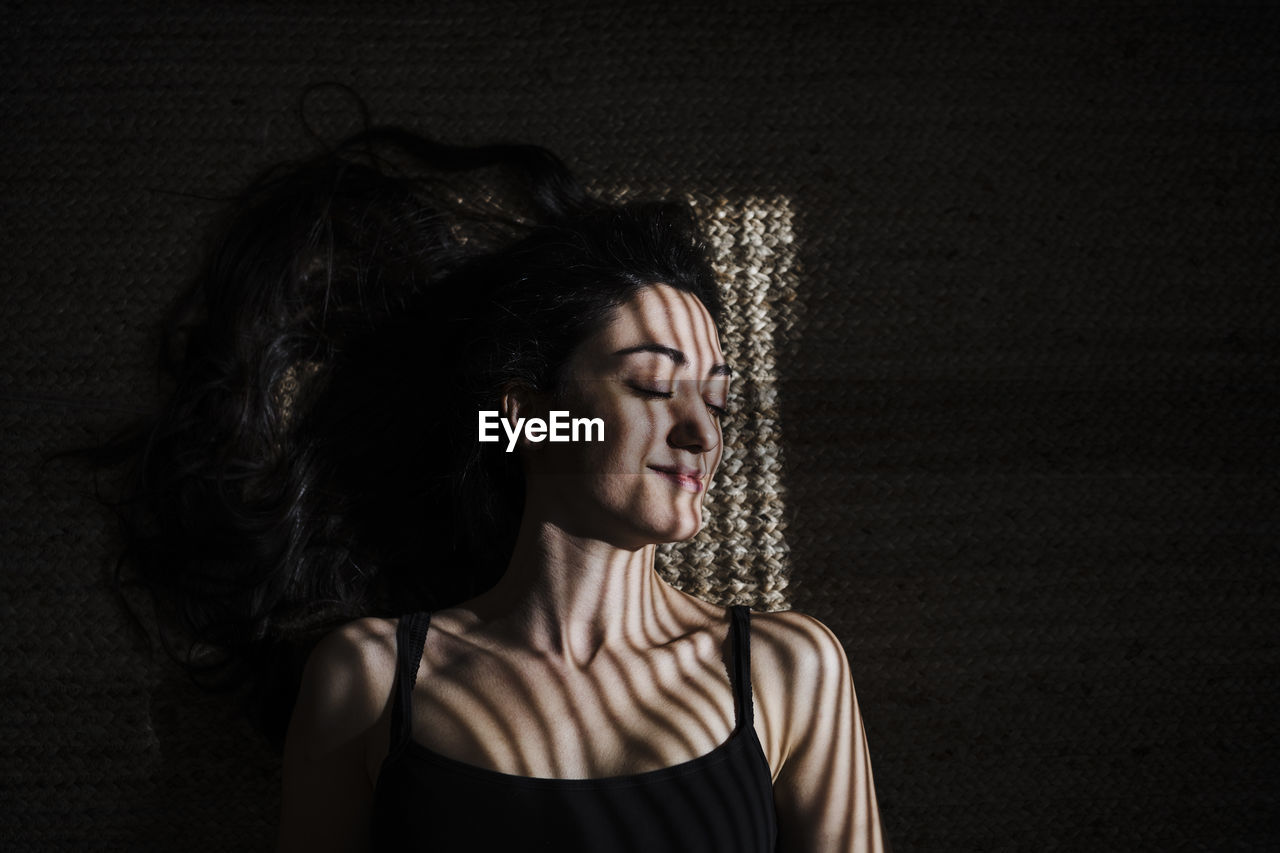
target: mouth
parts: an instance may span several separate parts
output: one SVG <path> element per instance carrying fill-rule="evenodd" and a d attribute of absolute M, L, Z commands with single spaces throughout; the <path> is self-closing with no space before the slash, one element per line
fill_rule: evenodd
<path fill-rule="evenodd" d="M 682 489 L 695 493 L 703 491 L 705 486 L 700 472 L 688 469 L 648 466 L 653 471 Z"/>

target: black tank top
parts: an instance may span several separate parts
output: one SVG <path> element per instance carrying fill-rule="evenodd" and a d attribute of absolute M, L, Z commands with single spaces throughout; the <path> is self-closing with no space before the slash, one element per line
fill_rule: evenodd
<path fill-rule="evenodd" d="M 375 791 L 371 829 L 375 851 L 599 851 L 745 853 L 775 850 L 776 826 L 770 769 L 754 728 L 750 681 L 748 608 L 730 607 L 733 652 L 732 681 L 736 712 L 735 730 L 723 744 L 706 754 L 674 766 L 631 775 L 588 779 L 559 779 L 516 776 L 473 765 L 439 754 L 412 740 L 412 696 L 431 614 L 414 614 L 400 619 L 389 753 L 381 767 Z"/>

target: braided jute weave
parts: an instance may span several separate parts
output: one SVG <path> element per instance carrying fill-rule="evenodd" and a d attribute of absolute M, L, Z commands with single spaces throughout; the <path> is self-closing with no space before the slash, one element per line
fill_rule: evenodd
<path fill-rule="evenodd" d="M 1280 583 L 1280 299 L 1280 79 L 1278 7 L 1260 3 L 910 2 L 675 4 L 606 2 L 425 4 L 14 2 L 0 8 L 0 725 L 0 850 L 270 849 L 278 804 L 278 759 L 258 742 L 230 701 L 198 691 L 131 627 L 106 582 L 118 541 L 83 469 L 44 456 L 103 436 L 152 402 L 156 320 L 195 267 L 216 197 L 236 191 L 262 166 L 314 150 L 297 116 L 300 93 L 329 80 L 357 89 L 377 118 L 452 141 L 527 140 L 555 149 L 595 187 L 646 196 L 690 194 L 713 230 L 732 304 L 724 348 L 739 370 L 730 449 L 706 535 L 663 559 L 671 578 L 712 598 L 809 611 L 842 638 L 854 672 L 886 828 L 897 851 L 1280 850 Z M 351 128 L 351 102 L 318 98 L 307 114 L 326 139 Z"/>
<path fill-rule="evenodd" d="M 721 277 L 726 309 L 720 344 L 735 371 L 730 404 L 736 415 L 724 424 L 725 455 L 705 503 L 707 520 L 702 531 L 691 541 L 661 548 L 661 570 L 667 579 L 687 592 L 727 604 L 745 603 L 763 610 L 785 609 L 788 580 L 781 412 L 779 405 L 775 337 L 795 324 L 796 279 L 793 255 L 792 211 L 786 199 L 747 198 L 734 205 L 725 200 L 690 197 L 713 247 L 717 272 Z"/>

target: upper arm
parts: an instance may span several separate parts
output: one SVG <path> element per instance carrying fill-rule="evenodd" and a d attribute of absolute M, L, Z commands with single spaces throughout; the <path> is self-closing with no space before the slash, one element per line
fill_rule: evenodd
<path fill-rule="evenodd" d="M 373 789 L 367 768 L 372 734 L 384 712 L 394 676 L 395 650 L 393 625 L 385 620 L 367 619 L 349 623 L 323 639 L 308 657 L 285 742 L 282 807 L 277 850 L 346 851 L 367 849 Z"/>
<path fill-rule="evenodd" d="M 767 734 L 768 750 L 775 769 L 774 792 L 779 831 L 778 849 L 793 851 L 856 851 L 860 853 L 880 853 L 888 848 L 882 836 L 867 744 L 847 657 L 840 642 L 824 624 L 802 613 L 759 614 L 753 621 L 753 677 L 762 681 L 759 700 Z"/>

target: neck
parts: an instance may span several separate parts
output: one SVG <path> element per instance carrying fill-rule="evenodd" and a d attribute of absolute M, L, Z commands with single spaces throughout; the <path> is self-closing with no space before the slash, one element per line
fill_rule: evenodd
<path fill-rule="evenodd" d="M 495 587 L 465 606 L 507 641 L 575 668 L 586 668 L 603 647 L 650 646 L 659 626 L 657 616 L 662 600 L 673 591 L 658 576 L 654 565 L 656 546 L 651 544 L 631 551 L 603 541 L 578 537 L 548 519 L 530 518 L 526 512 L 508 569 Z"/>

